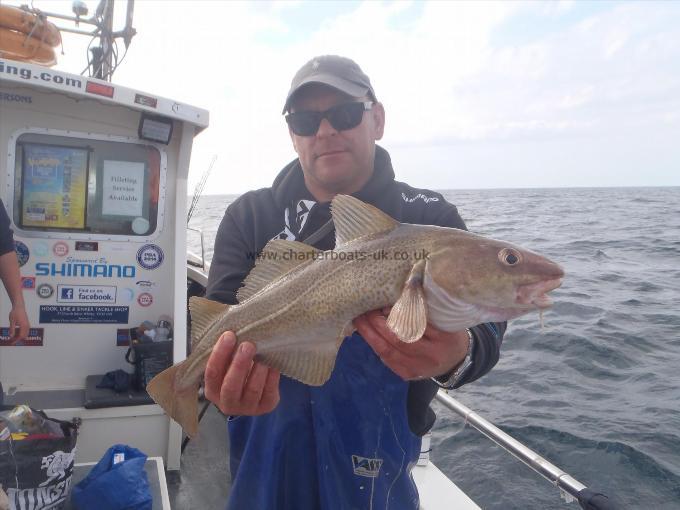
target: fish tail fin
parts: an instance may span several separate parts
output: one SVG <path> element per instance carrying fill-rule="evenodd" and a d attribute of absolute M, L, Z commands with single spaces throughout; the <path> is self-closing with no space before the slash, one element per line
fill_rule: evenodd
<path fill-rule="evenodd" d="M 190 437 L 196 436 L 198 429 L 198 393 L 200 381 L 191 386 L 179 389 L 177 382 L 185 361 L 169 368 L 158 374 L 147 384 L 146 390 L 156 403 L 160 405 L 169 416 L 179 424 Z"/>

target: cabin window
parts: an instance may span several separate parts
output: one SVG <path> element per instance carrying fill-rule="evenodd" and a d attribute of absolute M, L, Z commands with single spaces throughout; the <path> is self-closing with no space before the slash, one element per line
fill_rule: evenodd
<path fill-rule="evenodd" d="M 133 236 L 150 236 L 157 231 L 158 225 L 162 154 L 156 146 L 99 139 L 58 136 L 36 133 L 23 133 L 16 141 L 13 215 L 15 225 L 26 233 L 33 231 L 84 234 L 88 237 Z"/>

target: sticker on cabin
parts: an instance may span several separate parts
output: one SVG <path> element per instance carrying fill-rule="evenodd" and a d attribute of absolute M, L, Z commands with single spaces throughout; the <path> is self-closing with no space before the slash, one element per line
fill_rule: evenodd
<path fill-rule="evenodd" d="M 135 278 L 136 272 L 136 267 L 131 265 L 124 265 L 108 264 L 105 259 L 99 259 L 99 261 L 79 260 L 69 258 L 65 263 L 53 263 L 41 262 L 35 264 L 35 272 L 37 276 L 67 277 L 72 278 L 82 277 L 91 278 Z"/>
<path fill-rule="evenodd" d="M 35 290 L 36 284 L 36 279 L 37 278 L 33 277 L 22 276 L 21 279 L 21 288 L 24 290 Z"/>
<path fill-rule="evenodd" d="M 57 285 L 57 302 L 62 303 L 90 303 L 115 304 L 116 300 L 117 286 L 94 286 L 72 285 Z"/>
<path fill-rule="evenodd" d="M 110 216 L 137 217 L 142 216 L 144 200 L 144 173 L 145 167 L 143 163 L 126 161 L 104 160 L 103 165 L 102 190 L 102 214 Z"/>
<path fill-rule="evenodd" d="M 32 96 L 20 94 L 12 93 L 0 92 L 0 101 L 7 102 L 11 102 L 27 104 L 32 104 Z"/>
<path fill-rule="evenodd" d="M 139 295 L 137 299 L 138 304 L 143 307 L 147 307 L 151 305 L 153 302 L 153 297 L 150 293 L 144 292 Z"/>
<path fill-rule="evenodd" d="M 0 346 L 43 346 L 44 336 L 44 328 L 30 328 L 27 338 L 20 341 L 11 339 L 8 327 L 0 327 Z"/>
<path fill-rule="evenodd" d="M 33 252 L 36 256 L 40 257 L 44 257 L 48 255 L 49 250 L 49 246 L 47 242 L 43 241 L 38 241 L 33 244 Z"/>
<path fill-rule="evenodd" d="M 130 329 L 117 329 L 116 340 L 116 346 L 129 346 L 131 341 L 131 334 Z"/>
<path fill-rule="evenodd" d="M 131 288 L 127 287 L 120 290 L 120 292 L 119 297 L 120 301 L 130 303 L 133 301 L 135 294 L 135 290 Z"/>
<path fill-rule="evenodd" d="M 51 285 L 46 283 L 42 283 L 44 284 L 41 284 L 37 287 L 36 292 L 38 296 L 44 299 L 50 298 L 53 295 L 54 291 L 54 287 Z"/>
<path fill-rule="evenodd" d="M 98 242 L 92 241 L 75 241 L 75 251 L 83 251 L 98 252 Z"/>
<path fill-rule="evenodd" d="M 156 283 L 148 280 L 140 280 L 136 282 L 136 285 L 141 288 L 144 288 L 149 289 L 155 287 Z"/>
<path fill-rule="evenodd" d="M 39 313 L 39 323 L 44 324 L 127 324 L 129 315 L 129 307 L 125 306 L 79 306 L 57 305 L 41 305 Z"/>
<path fill-rule="evenodd" d="M 137 263 L 144 269 L 153 270 L 159 267 L 162 263 L 164 259 L 164 254 L 161 248 L 153 244 L 146 244 L 139 249 L 137 253 Z"/>
<path fill-rule="evenodd" d="M 69 252 L 69 247 L 67 243 L 63 241 L 58 241 L 53 245 L 52 250 L 55 256 L 61 257 L 66 256 Z"/>
<path fill-rule="evenodd" d="M 30 253 L 29 249 L 26 244 L 21 241 L 15 240 L 14 242 L 15 250 L 17 257 L 18 262 L 20 267 L 24 266 L 28 261 L 30 257 Z"/>
<path fill-rule="evenodd" d="M 156 108 L 157 106 L 157 99 L 153 97 L 140 94 L 136 93 L 135 96 L 134 103 L 149 107 Z"/>

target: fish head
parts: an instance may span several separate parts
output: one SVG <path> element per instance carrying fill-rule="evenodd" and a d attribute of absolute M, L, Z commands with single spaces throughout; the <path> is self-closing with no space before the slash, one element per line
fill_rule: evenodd
<path fill-rule="evenodd" d="M 517 317 L 532 310 L 548 308 L 553 303 L 548 293 L 561 285 L 564 271 L 558 264 L 539 254 L 506 242 L 489 239 L 465 232 L 449 236 L 438 243 L 436 249 L 429 253 L 426 264 L 424 286 L 428 305 L 440 310 L 433 315 L 456 311 L 474 315 L 479 322 L 502 321 Z"/>

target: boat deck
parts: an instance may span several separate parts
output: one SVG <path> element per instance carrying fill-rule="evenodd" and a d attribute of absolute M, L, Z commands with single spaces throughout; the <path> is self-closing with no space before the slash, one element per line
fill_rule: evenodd
<path fill-rule="evenodd" d="M 166 476 L 170 501 L 173 509 L 192 510 L 196 509 L 209 510 L 225 508 L 230 486 L 230 477 L 228 467 L 228 451 L 226 425 L 226 418 L 211 404 L 201 421 L 199 435 L 190 441 L 181 457 L 181 471 L 167 471 Z"/>

